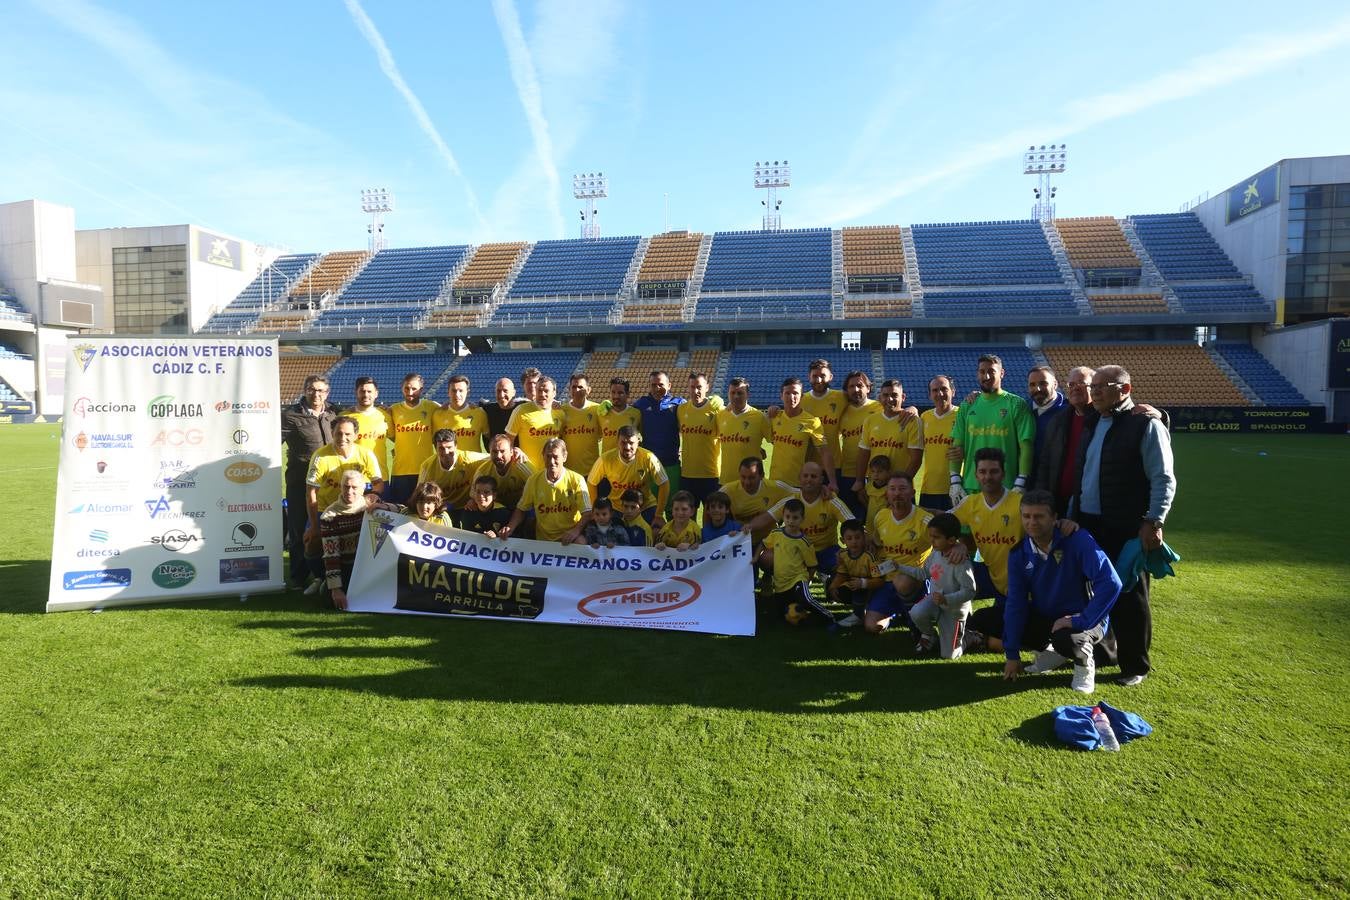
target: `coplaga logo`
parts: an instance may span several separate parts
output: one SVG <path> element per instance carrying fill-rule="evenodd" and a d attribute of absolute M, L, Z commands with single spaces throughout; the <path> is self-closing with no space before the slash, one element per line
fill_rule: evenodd
<path fill-rule="evenodd" d="M 230 464 L 225 470 L 225 477 L 232 482 L 243 484 L 254 482 L 261 478 L 264 473 L 262 466 L 253 462 L 241 460 Z"/>
<path fill-rule="evenodd" d="M 147 415 L 152 418 L 201 418 L 204 414 L 202 403 L 178 403 L 173 395 L 164 394 L 152 398 L 147 405 Z"/>
<path fill-rule="evenodd" d="M 172 559 L 159 564 L 152 570 L 151 575 L 152 582 L 158 587 L 173 590 L 188 586 L 196 577 L 196 567 L 188 560 Z"/>
<path fill-rule="evenodd" d="M 577 604 L 578 611 L 591 618 L 632 618 L 666 614 L 693 604 L 702 595 L 702 589 L 698 582 L 679 576 L 663 580 L 632 579 L 610 583 L 610 586 L 581 599 Z"/>

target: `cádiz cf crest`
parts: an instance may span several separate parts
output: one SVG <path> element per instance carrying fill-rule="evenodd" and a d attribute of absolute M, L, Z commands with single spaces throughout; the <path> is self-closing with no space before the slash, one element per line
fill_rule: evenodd
<path fill-rule="evenodd" d="M 370 534 L 373 558 L 378 555 L 385 543 L 389 534 L 397 524 L 387 514 L 381 511 L 367 512 L 367 524 Z"/>

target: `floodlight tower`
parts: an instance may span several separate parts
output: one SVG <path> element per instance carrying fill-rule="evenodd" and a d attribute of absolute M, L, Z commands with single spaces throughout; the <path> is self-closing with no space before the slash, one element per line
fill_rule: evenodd
<path fill-rule="evenodd" d="M 370 252 L 373 254 L 385 248 L 387 244 L 384 235 L 383 215 L 394 210 L 394 195 L 385 188 L 372 188 L 361 190 L 362 211 L 371 215 L 371 223 L 368 227 Z"/>
<path fill-rule="evenodd" d="M 594 200 L 607 197 L 607 179 L 601 171 L 596 173 L 577 174 L 573 175 L 573 190 L 574 198 L 585 201 L 585 208 L 581 212 L 581 238 L 589 241 L 600 238 L 600 229 Z"/>
<path fill-rule="evenodd" d="M 1057 189 L 1051 184 L 1051 176 L 1065 172 L 1067 160 L 1066 144 L 1030 146 L 1024 154 L 1024 174 L 1038 176 L 1038 186 L 1032 189 L 1036 199 L 1033 209 L 1033 218 L 1043 222 L 1050 221 L 1054 218 L 1055 210 L 1054 198 Z"/>
<path fill-rule="evenodd" d="M 766 198 L 760 202 L 764 208 L 763 230 L 776 231 L 781 229 L 781 218 L 779 214 L 781 203 L 777 198 L 777 189 L 791 187 L 789 162 L 785 159 L 780 162 L 776 160 L 760 162 L 756 161 L 754 169 L 754 187 L 767 191 Z"/>

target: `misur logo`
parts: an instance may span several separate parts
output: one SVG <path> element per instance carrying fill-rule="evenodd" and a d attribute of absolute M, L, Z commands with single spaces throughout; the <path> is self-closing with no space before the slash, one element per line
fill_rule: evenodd
<path fill-rule="evenodd" d="M 578 601 L 577 610 L 590 618 L 638 618 L 664 615 L 693 604 L 702 594 L 701 586 L 695 581 L 678 576 L 663 580 L 632 579 L 616 582 Z"/>

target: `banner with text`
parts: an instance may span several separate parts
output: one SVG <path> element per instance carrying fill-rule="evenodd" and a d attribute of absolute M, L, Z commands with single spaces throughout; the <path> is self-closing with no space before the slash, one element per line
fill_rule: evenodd
<path fill-rule="evenodd" d="M 691 631 L 748 636 L 756 631 L 749 536 L 724 537 L 686 552 L 648 548 L 599 548 L 517 539 L 502 541 L 380 510 L 366 514 L 348 595 L 350 611 L 466 617 L 511 621 Z"/>
<path fill-rule="evenodd" d="M 210 338 L 127 338 L 76 336 L 69 341 L 48 611 L 102 607 L 283 588 L 279 395 L 276 339 Z"/>

